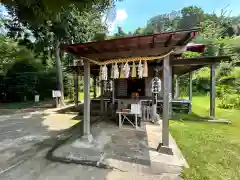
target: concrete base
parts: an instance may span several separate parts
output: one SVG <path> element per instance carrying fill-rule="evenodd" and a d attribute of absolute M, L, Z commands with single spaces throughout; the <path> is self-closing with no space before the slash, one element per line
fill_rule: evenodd
<path fill-rule="evenodd" d="M 126 125 L 119 129 L 117 125 L 110 122 L 101 122 L 94 125 L 91 130 L 93 139 L 86 137 L 79 139 L 71 143 L 64 145 L 55 151 L 54 155 L 58 157 L 69 158 L 76 160 L 80 160 L 82 159 L 100 162 L 111 167 L 128 172 L 135 172 L 147 174 L 159 174 L 168 173 L 176 175 L 181 174 L 182 168 L 188 166 L 186 162 L 172 137 L 170 135 L 170 144 L 172 155 L 163 145 L 158 153 L 157 149 L 161 135 L 161 125 L 155 125 L 151 123 L 143 123 L 141 128 L 137 130 Z"/>
<path fill-rule="evenodd" d="M 157 149 L 157 151 L 163 154 L 172 155 L 173 155 L 173 151 L 172 148 L 165 146 L 162 145 L 162 143 L 160 143 Z"/>
<path fill-rule="evenodd" d="M 227 124 L 231 124 L 233 123 L 229 120 L 221 119 L 210 119 L 212 120 L 207 120 L 207 122 L 214 123 L 220 123 Z"/>
<path fill-rule="evenodd" d="M 93 138 L 92 134 L 87 134 L 83 135 L 80 139 L 81 141 L 91 143 L 93 142 Z"/>

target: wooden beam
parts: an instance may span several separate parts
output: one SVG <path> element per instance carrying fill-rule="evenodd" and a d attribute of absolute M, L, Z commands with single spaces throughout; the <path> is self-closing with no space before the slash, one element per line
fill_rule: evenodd
<path fill-rule="evenodd" d="M 211 69 L 210 74 L 210 117 L 214 119 L 215 117 L 215 93 L 216 83 L 215 70 L 216 64 L 214 63 L 212 63 L 210 69 Z"/>
<path fill-rule="evenodd" d="M 170 44 L 173 37 L 173 34 L 169 35 L 169 36 L 166 41 L 165 40 L 164 47 L 170 46 L 168 45 Z"/>
<path fill-rule="evenodd" d="M 187 66 L 181 69 L 175 66 L 173 69 L 175 75 L 176 73 L 179 77 L 180 76 L 190 72 L 194 71 L 203 67 L 205 66 L 203 65 L 200 65 L 196 66 L 189 66 L 191 67 Z"/>
<path fill-rule="evenodd" d="M 171 47 L 164 47 L 166 48 L 160 47 L 156 47 L 149 49 L 150 48 L 143 49 L 139 49 L 127 51 L 115 52 L 107 52 L 99 54 L 90 54 L 86 57 L 93 59 L 101 61 L 112 59 L 125 58 L 129 57 L 144 56 L 148 55 L 149 56 L 156 56 L 164 54 L 168 52 L 173 48 Z"/>
<path fill-rule="evenodd" d="M 191 58 L 181 59 L 173 59 L 172 58 L 171 63 L 173 66 L 182 65 L 207 65 L 213 63 L 215 63 L 223 61 L 229 61 L 231 60 L 229 56 L 216 56 L 206 57 L 202 56 L 202 57 Z"/>
<path fill-rule="evenodd" d="M 187 43 L 185 42 L 189 40 L 192 38 L 191 33 L 192 32 L 188 32 L 187 34 L 186 32 L 186 36 L 184 38 L 177 42 L 176 46 L 181 46 Z"/>
<path fill-rule="evenodd" d="M 152 41 L 150 47 L 153 48 L 155 47 L 155 36 L 153 34 L 152 39 Z"/>

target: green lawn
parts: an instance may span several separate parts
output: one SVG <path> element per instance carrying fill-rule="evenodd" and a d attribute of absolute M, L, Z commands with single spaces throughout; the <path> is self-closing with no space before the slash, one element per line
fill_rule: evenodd
<path fill-rule="evenodd" d="M 221 124 L 202 122 L 196 121 L 186 121 L 182 120 L 178 121 L 171 121 L 170 124 L 171 133 L 177 142 L 177 143 L 188 162 L 190 167 L 189 169 L 185 169 L 183 173 L 183 178 L 189 180 L 236 180 L 240 179 L 240 110 L 227 110 L 216 108 L 216 117 L 221 118 L 232 120 L 232 124 Z M 193 97 L 193 115 L 186 116 L 186 119 L 191 120 L 192 117 L 195 120 L 197 116 L 208 116 L 209 102 L 209 97 Z"/>

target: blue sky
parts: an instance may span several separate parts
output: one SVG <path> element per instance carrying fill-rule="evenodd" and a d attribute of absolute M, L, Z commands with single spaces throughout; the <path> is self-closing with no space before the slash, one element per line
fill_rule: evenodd
<path fill-rule="evenodd" d="M 240 14 L 240 0 L 170 0 L 166 1 L 160 0 L 123 0 L 122 2 L 118 2 L 116 6 L 117 12 L 117 16 L 115 21 L 110 29 L 111 32 L 116 32 L 118 24 L 122 27 L 124 31 L 128 32 L 129 31 L 134 31 L 138 27 L 144 27 L 149 19 L 154 16 L 160 14 L 169 13 L 173 10 L 177 11 L 181 9 L 186 6 L 195 5 L 202 8 L 206 12 L 215 12 L 218 14 L 220 14 L 221 9 L 226 8 L 230 12 L 231 10 L 231 15 L 236 15 Z"/>

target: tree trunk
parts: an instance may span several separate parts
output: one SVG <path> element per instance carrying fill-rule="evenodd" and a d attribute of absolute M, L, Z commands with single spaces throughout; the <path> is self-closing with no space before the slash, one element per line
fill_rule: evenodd
<path fill-rule="evenodd" d="M 60 46 L 59 40 L 56 40 L 55 51 L 56 61 L 57 75 L 58 81 L 57 79 L 58 84 L 58 88 L 61 92 L 61 96 L 60 101 L 61 106 L 64 106 L 65 105 L 64 100 L 64 92 L 63 77 L 61 62 L 60 55 L 60 51 L 59 44 Z"/>

